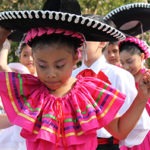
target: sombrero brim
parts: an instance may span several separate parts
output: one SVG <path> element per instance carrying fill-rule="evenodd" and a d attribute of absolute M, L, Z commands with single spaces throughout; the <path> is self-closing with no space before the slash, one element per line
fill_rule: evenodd
<path fill-rule="evenodd" d="M 27 32 L 29 29 L 37 27 L 48 27 L 61 28 L 69 30 L 71 30 L 83 33 L 87 41 L 110 41 L 123 40 L 125 37 L 125 35 L 119 31 L 112 27 L 106 24 L 99 21 L 78 15 L 67 13 L 58 12 L 52 11 L 34 10 L 29 11 L 11 11 L 1 12 L 0 15 L 0 25 L 6 28 L 14 30 L 18 30 L 22 32 Z"/>
<path fill-rule="evenodd" d="M 150 29 L 150 23 L 149 19 L 150 13 L 150 4 L 146 3 L 131 3 L 133 4 L 128 4 L 117 8 L 113 10 L 105 16 L 103 17 L 104 21 L 110 25 L 112 25 L 119 30 L 129 35 L 135 36 L 147 31 Z"/>
<path fill-rule="evenodd" d="M 8 37 L 8 39 L 14 42 L 20 42 L 23 38 L 24 34 L 25 33 L 17 30 L 16 32 L 16 30 L 12 32 Z"/>

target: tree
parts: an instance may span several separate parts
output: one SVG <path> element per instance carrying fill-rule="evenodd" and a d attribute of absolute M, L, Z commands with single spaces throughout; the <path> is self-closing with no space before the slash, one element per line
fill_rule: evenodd
<path fill-rule="evenodd" d="M 131 3 L 140 2 L 147 2 L 147 0 L 79 0 L 80 6 L 81 4 L 82 12 L 82 13 L 87 14 L 92 14 L 105 15 L 112 10 L 123 5 Z"/>
<path fill-rule="evenodd" d="M 0 11 L 9 10 L 22 10 L 37 9 L 41 9 L 42 5 L 45 1 L 46 0 L 0 0 L 1 5 L 0 10 Z"/>

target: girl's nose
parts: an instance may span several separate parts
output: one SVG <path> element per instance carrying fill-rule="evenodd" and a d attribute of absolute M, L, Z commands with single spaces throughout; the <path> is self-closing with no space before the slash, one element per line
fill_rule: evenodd
<path fill-rule="evenodd" d="M 114 57 L 114 53 L 110 53 L 110 57 Z"/>
<path fill-rule="evenodd" d="M 33 61 L 33 57 L 31 55 L 29 58 L 30 61 Z"/>
<path fill-rule="evenodd" d="M 52 71 L 47 72 L 47 77 L 50 78 L 55 78 L 56 76 L 56 75 L 55 71 L 51 70 Z"/>

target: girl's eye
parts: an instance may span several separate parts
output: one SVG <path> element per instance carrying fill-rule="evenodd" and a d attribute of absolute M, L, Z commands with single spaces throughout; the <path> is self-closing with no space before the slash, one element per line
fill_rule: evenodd
<path fill-rule="evenodd" d="M 44 66 L 38 66 L 43 69 L 47 67 Z"/>
<path fill-rule="evenodd" d="M 36 63 L 38 67 L 43 69 L 47 67 L 46 65 L 38 63 Z"/>
<path fill-rule="evenodd" d="M 57 65 L 56 68 L 59 69 L 63 68 L 65 65 L 63 64 L 61 65 Z"/>
<path fill-rule="evenodd" d="M 22 56 L 26 57 L 28 55 L 25 54 Z"/>
<path fill-rule="evenodd" d="M 113 50 L 113 53 L 117 53 L 117 50 Z"/>
<path fill-rule="evenodd" d="M 127 63 L 129 64 L 133 63 L 133 60 L 128 60 Z"/>
<path fill-rule="evenodd" d="M 47 67 L 43 65 L 39 65 L 40 68 L 45 69 Z"/>

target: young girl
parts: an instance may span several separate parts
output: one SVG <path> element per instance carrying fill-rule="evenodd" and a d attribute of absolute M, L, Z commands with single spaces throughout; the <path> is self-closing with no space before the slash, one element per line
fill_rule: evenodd
<path fill-rule="evenodd" d="M 1 71 L 10 72 L 14 72 L 26 74 L 31 74 L 35 75 L 36 74 L 35 69 L 35 65 L 33 64 L 33 60 L 31 48 L 25 43 L 24 42 L 20 42 L 20 44 L 16 53 L 19 58 L 20 63 L 13 63 L 7 64 L 7 59 L 10 48 L 10 42 L 7 40 L 6 39 L 1 50 L 0 51 L 0 69 Z M 13 125 L 11 127 L 11 125 L 8 121 L 7 117 L 5 113 L 1 114 L 0 115 L 0 120 L 1 124 L 0 125 L 0 129 L 2 129 L 0 132 L 0 147 L 3 147 L 3 150 L 26 150 L 26 146 L 25 141 L 20 135 L 21 128 L 17 126 Z"/>
<path fill-rule="evenodd" d="M 120 42 L 119 46 L 120 52 L 121 64 L 122 62 L 123 67 L 131 73 L 132 73 L 135 79 L 136 85 L 138 89 L 139 83 L 139 81 L 141 77 L 145 73 L 147 69 L 144 66 L 144 60 L 150 57 L 150 50 L 148 45 L 143 41 L 137 38 L 133 37 L 129 37 L 124 40 L 125 41 Z M 128 148 L 126 147 L 120 149 L 122 150 L 145 150 L 149 149 L 150 136 L 150 132 L 149 132 L 144 141 L 140 145 L 132 147 L 133 148 Z M 146 108 L 149 114 L 150 114 L 150 98 L 149 101 L 147 103 Z"/>
<path fill-rule="evenodd" d="M 25 40 L 32 48 L 34 60 L 36 66 L 38 78 L 30 74 L 6 73 L 0 73 L 0 80 L 1 84 L 0 89 L 0 93 L 6 111 L 11 122 L 22 127 L 22 135 L 26 140 L 28 150 L 44 150 L 55 149 L 84 150 L 86 149 L 95 150 L 97 146 L 96 130 L 99 128 L 104 127 L 114 136 L 119 139 L 125 138 L 135 125 L 139 118 L 146 104 L 146 100 L 150 95 L 150 82 L 150 73 L 148 70 L 140 80 L 139 93 L 129 110 L 121 117 L 115 117 L 118 110 L 119 110 L 123 103 L 125 96 L 105 82 L 93 77 L 81 77 L 75 78 L 71 77 L 73 68 L 78 59 L 77 49 L 85 44 L 85 37 L 94 40 L 107 39 L 113 39 L 117 37 L 118 31 L 100 22 L 96 22 L 74 14 L 46 11 L 31 11 L 23 12 L 19 11 L 10 13 L 10 17 L 6 18 L 5 13 L 0 14 L 5 19 L 1 22 L 4 26 L 15 27 L 16 23 L 18 27 L 21 27 L 18 22 L 22 16 L 21 22 L 24 21 L 24 27 L 29 27 Z M 99 28 L 99 25 L 102 25 L 104 29 Z M 53 5 L 56 1 L 50 1 Z M 72 10 L 76 10 L 73 5 Z M 66 13 L 66 7 L 59 7 L 64 8 Z M 86 29 L 89 28 L 85 34 L 85 29 Z M 15 12 L 15 21 L 13 18 Z M 110 33 L 115 31 L 115 34 Z M 11 24 L 15 22 L 14 26 Z M 101 31 L 103 34 L 99 35 Z M 68 10 L 71 7 L 67 7 Z"/>

